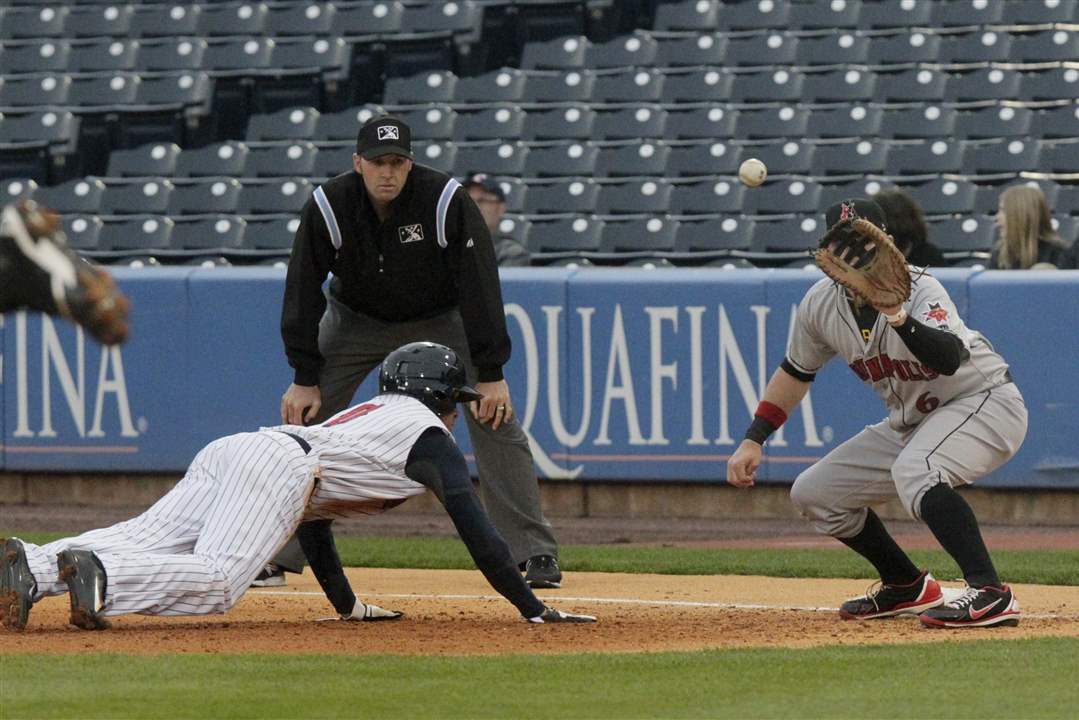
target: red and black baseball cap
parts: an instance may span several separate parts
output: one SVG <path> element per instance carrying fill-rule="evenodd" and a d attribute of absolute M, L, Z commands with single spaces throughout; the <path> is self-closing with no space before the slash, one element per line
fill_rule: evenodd
<path fill-rule="evenodd" d="M 825 219 L 827 228 L 833 227 L 836 223 L 849 218 L 861 218 L 867 220 L 882 229 L 886 230 L 885 217 L 883 210 L 875 201 L 865 198 L 851 198 L 840 201 L 829 207 L 825 212 Z"/>
<path fill-rule="evenodd" d="M 371 119 L 361 127 L 357 139 L 356 153 L 367 160 L 372 160 L 378 157 L 389 154 L 396 154 L 410 159 L 414 159 L 411 147 L 411 129 L 402 119 L 393 116 L 385 115 Z"/>

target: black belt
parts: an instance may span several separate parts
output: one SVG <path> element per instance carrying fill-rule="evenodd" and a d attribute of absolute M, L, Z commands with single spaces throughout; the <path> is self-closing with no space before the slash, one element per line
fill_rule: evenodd
<path fill-rule="evenodd" d="M 278 431 L 290 437 L 296 441 L 306 454 L 310 454 L 311 450 L 310 444 L 303 438 L 293 433 L 285 431 Z"/>

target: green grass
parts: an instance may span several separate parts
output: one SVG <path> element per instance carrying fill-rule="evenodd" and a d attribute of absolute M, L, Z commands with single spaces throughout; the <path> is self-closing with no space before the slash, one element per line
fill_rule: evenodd
<path fill-rule="evenodd" d="M 761 575 L 780 577 L 811 577 L 874 578 L 872 566 L 847 548 L 823 549 L 710 549 L 653 545 L 617 545 L 568 545 L 561 548 L 561 562 L 565 570 L 580 571 L 706 575 L 712 574 Z M 407 538 L 339 537 L 336 541 L 344 566 L 437 569 L 473 569 L 474 565 L 463 544 L 455 538 Z M 1039 551 L 995 551 L 992 556 L 1000 575 L 1008 582 L 1060 585 L 1079 585 L 1079 550 Z M 940 550 L 910 552 L 915 564 L 930 569 L 937 578 L 948 580 L 962 576 L 959 569 L 947 554 Z M 35 543 L 44 543 L 63 536 L 56 533 L 29 533 L 25 535 L 13 534 Z"/>
<path fill-rule="evenodd" d="M 139 657 L 120 655 L 10 655 L 3 658 L 0 718 L 275 718 L 279 717 L 420 718 L 690 718 L 713 717 L 742 718 L 1072 718 L 1079 698 L 1074 679 L 1079 676 L 1079 641 L 1072 639 L 944 642 L 901 646 L 837 647 L 799 650 L 767 649 L 652 654 L 482 657 L 294 656 L 216 655 Z"/>

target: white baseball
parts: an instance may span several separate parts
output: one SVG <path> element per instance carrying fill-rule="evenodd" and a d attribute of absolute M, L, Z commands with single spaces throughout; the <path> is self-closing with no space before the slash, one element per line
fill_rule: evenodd
<path fill-rule="evenodd" d="M 767 176 L 767 169 L 764 163 L 758 159 L 754 158 L 750 158 L 741 163 L 739 170 L 739 177 L 744 184 L 751 187 L 756 187 L 762 184 L 765 180 Z"/>

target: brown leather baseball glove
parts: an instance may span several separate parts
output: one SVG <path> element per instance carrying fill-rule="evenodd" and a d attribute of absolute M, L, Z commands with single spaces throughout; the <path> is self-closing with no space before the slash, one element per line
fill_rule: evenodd
<path fill-rule="evenodd" d="M 849 218 L 838 222 L 822 237 L 814 256 L 819 267 L 830 277 L 876 308 L 890 308 L 901 305 L 911 296 L 911 278 L 905 257 L 896 247 L 890 235 L 871 222 L 860 218 Z"/>

